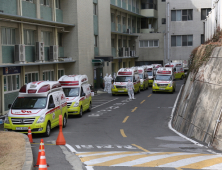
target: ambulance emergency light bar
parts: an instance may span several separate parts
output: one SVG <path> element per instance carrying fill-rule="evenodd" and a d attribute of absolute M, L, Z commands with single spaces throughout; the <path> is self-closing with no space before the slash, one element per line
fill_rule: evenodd
<path fill-rule="evenodd" d="M 171 74 L 171 71 L 157 71 L 158 74 Z"/>
<path fill-rule="evenodd" d="M 152 68 L 148 68 L 147 71 L 152 71 Z"/>
<path fill-rule="evenodd" d="M 118 72 L 118 75 L 132 75 L 132 72 Z"/>
<path fill-rule="evenodd" d="M 49 91 L 53 89 L 55 89 L 61 87 L 61 85 L 62 84 L 58 83 L 51 86 L 53 87 L 50 89 L 50 85 L 48 85 L 50 84 L 44 85 L 43 86 L 39 88 L 38 93 L 44 93 Z M 22 86 L 19 92 L 20 93 L 26 93 L 27 89 L 27 85 L 23 85 L 25 86 Z M 33 94 L 37 92 L 37 89 L 28 89 L 28 93 L 32 93 Z M 36 88 L 39 87 L 35 85 L 35 82 L 34 82 L 29 86 L 32 88 Z"/>
<path fill-rule="evenodd" d="M 78 86 L 79 85 L 79 81 L 59 81 L 59 83 L 63 86 Z M 83 80 L 82 81 L 83 83 Z"/>

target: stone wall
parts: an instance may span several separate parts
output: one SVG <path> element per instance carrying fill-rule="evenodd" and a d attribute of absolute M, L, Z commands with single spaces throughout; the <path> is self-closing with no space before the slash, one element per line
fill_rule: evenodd
<path fill-rule="evenodd" d="M 222 118 L 222 55 L 222 47 L 216 47 L 213 52 L 209 60 L 205 65 L 201 66 L 197 74 L 196 75 L 191 73 L 188 78 L 182 92 L 173 118 L 172 125 L 176 130 L 188 136 L 197 140 L 208 144 L 212 146 L 217 149 L 222 150 L 222 127 L 220 122 Z"/>

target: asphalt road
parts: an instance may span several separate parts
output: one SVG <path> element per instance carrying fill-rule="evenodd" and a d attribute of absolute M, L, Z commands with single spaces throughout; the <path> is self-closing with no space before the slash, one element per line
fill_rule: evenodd
<path fill-rule="evenodd" d="M 70 170 L 75 168 L 75 170 L 82 169 L 80 164 L 76 169 L 77 164 L 81 161 L 83 164 L 83 169 L 93 170 L 163 170 L 200 169 L 204 168 L 213 169 L 222 169 L 222 160 L 221 155 L 217 155 L 210 153 L 208 148 L 195 145 L 181 137 L 168 128 L 168 124 L 173 106 L 183 81 L 178 80 L 175 94 L 161 93 L 152 94 L 151 88 L 135 95 L 136 100 L 128 100 L 128 95 L 113 96 L 106 93 L 97 95 L 93 97 L 93 110 L 84 114 L 82 118 L 70 117 L 67 126 L 63 131 L 66 141 L 73 149 L 73 153 L 65 147 L 56 146 L 52 144 L 57 138 L 58 132 L 58 128 L 53 129 L 51 136 L 47 138 L 37 135 L 33 137 L 36 144 L 32 144 L 34 159 L 37 160 L 39 142 L 42 137 L 45 142 L 47 164 L 50 164 L 48 169 L 57 170 Z"/>

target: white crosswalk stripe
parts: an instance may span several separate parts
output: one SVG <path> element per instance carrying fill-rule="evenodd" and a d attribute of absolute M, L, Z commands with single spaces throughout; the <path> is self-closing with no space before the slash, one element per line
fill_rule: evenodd
<path fill-rule="evenodd" d="M 137 151 L 139 152 L 133 151 L 109 151 L 107 152 L 79 152 L 77 154 L 80 158 L 82 162 L 88 166 L 109 166 L 118 167 L 122 166 L 127 167 L 146 167 L 179 168 L 202 169 L 215 170 L 222 170 L 222 155 L 210 154 L 205 154 L 182 152 L 143 152 Z"/>

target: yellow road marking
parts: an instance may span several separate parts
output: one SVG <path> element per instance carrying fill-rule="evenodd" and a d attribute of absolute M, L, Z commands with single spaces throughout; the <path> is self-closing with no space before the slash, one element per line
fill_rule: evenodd
<path fill-rule="evenodd" d="M 182 168 L 186 169 L 184 168 L 195 169 L 201 169 L 207 167 L 212 166 L 216 164 L 222 163 L 222 158 L 221 157 L 215 158 L 202 161 L 188 165 L 181 167 L 178 168 Z"/>
<path fill-rule="evenodd" d="M 151 94 L 147 97 L 151 97 L 152 94 Z"/>
<path fill-rule="evenodd" d="M 127 137 L 125 134 L 123 129 L 120 129 L 120 132 L 123 137 Z"/>
<path fill-rule="evenodd" d="M 177 170 L 182 170 L 184 169 L 178 168 L 174 168 Z"/>
<path fill-rule="evenodd" d="M 122 123 L 125 123 L 129 117 L 128 115 L 123 121 Z"/>
<path fill-rule="evenodd" d="M 162 165 L 173 162 L 184 159 L 189 158 L 200 156 L 210 155 L 208 154 L 191 154 L 189 155 L 184 155 L 174 156 L 166 158 L 156 160 L 141 164 L 135 165 L 133 166 L 136 167 L 155 167 L 161 165 Z"/>
<path fill-rule="evenodd" d="M 55 144 L 43 144 L 46 145 L 57 145 Z M 32 144 L 36 144 L 40 145 L 40 143 L 30 143 Z"/>
<path fill-rule="evenodd" d="M 146 101 L 144 99 L 140 104 L 142 104 Z"/>
<path fill-rule="evenodd" d="M 150 152 L 150 151 L 143 148 L 135 144 L 132 144 L 132 146 L 134 146 L 141 150 L 146 152 Z"/>
<path fill-rule="evenodd" d="M 105 152 L 110 153 L 107 151 L 103 152 L 99 151 L 101 152 L 93 152 L 81 153 L 75 154 L 78 155 L 87 155 L 101 153 L 107 153 Z"/>
<path fill-rule="evenodd" d="M 134 112 L 137 108 L 136 106 L 131 112 Z"/>
<path fill-rule="evenodd" d="M 163 153 L 165 152 L 162 153 L 148 154 L 149 153 L 145 154 L 140 153 L 142 154 L 140 155 L 129 156 L 121 158 L 120 158 L 105 162 L 92 165 L 87 165 L 90 166 L 111 166 L 113 165 L 122 163 L 135 160 L 138 159 L 146 157 L 161 155 L 168 154 L 174 154 L 173 152 L 169 153 L 171 152 L 167 153 L 168 152 Z"/>
<path fill-rule="evenodd" d="M 132 154 L 141 153 L 139 152 L 122 152 L 120 153 L 116 153 L 104 155 L 100 155 L 92 156 L 84 157 L 80 158 L 82 162 L 90 161 L 90 160 L 106 157 L 112 156 L 123 155 L 128 154 Z"/>

